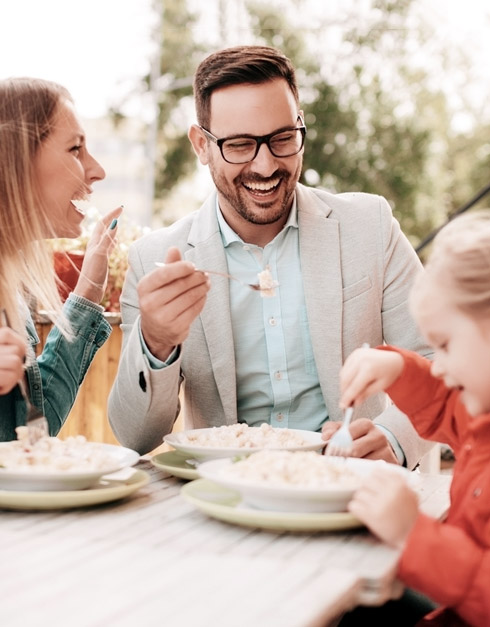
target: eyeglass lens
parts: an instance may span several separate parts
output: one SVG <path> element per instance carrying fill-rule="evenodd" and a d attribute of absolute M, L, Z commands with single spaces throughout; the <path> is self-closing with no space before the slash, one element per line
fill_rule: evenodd
<path fill-rule="evenodd" d="M 286 131 L 277 133 L 268 138 L 256 139 L 248 137 L 240 137 L 225 140 L 222 145 L 222 153 L 224 158 L 228 161 L 236 164 L 245 163 L 254 159 L 261 144 L 266 143 L 271 153 L 277 157 L 287 157 L 296 154 L 301 150 L 303 143 L 303 134 L 302 129 L 293 129 Z"/>

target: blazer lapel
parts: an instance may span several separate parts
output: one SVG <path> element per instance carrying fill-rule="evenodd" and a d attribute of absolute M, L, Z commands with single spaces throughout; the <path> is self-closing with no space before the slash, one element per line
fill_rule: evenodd
<path fill-rule="evenodd" d="M 205 307 L 201 313 L 200 318 L 219 395 L 223 406 L 226 422 L 230 424 L 237 422 L 236 378 L 234 346 L 232 331 L 228 280 L 224 277 L 211 277 L 212 286 L 208 293 Z M 189 243 L 193 246 L 185 254 L 186 259 L 193 262 L 197 268 L 227 272 L 226 259 L 216 217 L 216 196 L 213 194 L 198 212 L 197 218 L 189 234 Z M 209 368 L 209 363 L 203 361 L 203 368 Z M 202 360 L 202 355 L 195 358 Z"/>
<path fill-rule="evenodd" d="M 342 292 L 342 278 L 339 230 L 339 222 L 333 218 L 327 218 L 331 210 L 313 194 L 299 185 L 298 194 L 298 214 L 300 253 L 305 296 L 311 339 L 320 383 L 325 399 L 338 398 L 339 391 L 335 388 L 342 362 L 342 317 L 343 313 Z M 326 408 L 335 415 L 337 408 Z"/>

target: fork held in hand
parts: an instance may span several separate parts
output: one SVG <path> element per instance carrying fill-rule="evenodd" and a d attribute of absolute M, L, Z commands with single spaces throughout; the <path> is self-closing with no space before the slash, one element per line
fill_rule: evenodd
<path fill-rule="evenodd" d="M 352 417 L 354 409 L 353 404 L 345 410 L 343 423 L 339 430 L 335 432 L 331 439 L 329 441 L 325 450 L 325 455 L 348 456 L 352 448 L 353 443 L 353 439 L 350 433 L 349 427 Z M 361 348 L 369 348 L 369 343 L 363 343 Z"/>
<path fill-rule="evenodd" d="M 261 291 L 263 288 L 258 284 L 248 283 L 232 275 L 227 273 L 210 270 L 200 269 L 196 269 L 196 270 L 207 274 L 211 274 L 228 278 L 236 281 L 243 285 L 252 289 L 256 291 Z M 155 262 L 156 267 L 161 267 L 165 266 L 165 263 L 161 262 Z"/>
<path fill-rule="evenodd" d="M 29 440 L 32 445 L 43 436 L 49 435 L 49 430 L 47 420 L 41 411 L 36 407 L 31 402 L 25 386 L 24 380 L 22 379 L 17 382 L 17 387 L 26 404 L 26 425 L 28 429 Z M 6 326 L 11 328 L 5 309 L 0 309 L 0 326 Z"/>
<path fill-rule="evenodd" d="M 350 433 L 349 426 L 354 410 L 352 405 L 345 410 L 342 426 L 334 434 L 328 443 L 325 451 L 325 455 L 343 456 L 347 456 L 353 445 L 353 439 Z"/>

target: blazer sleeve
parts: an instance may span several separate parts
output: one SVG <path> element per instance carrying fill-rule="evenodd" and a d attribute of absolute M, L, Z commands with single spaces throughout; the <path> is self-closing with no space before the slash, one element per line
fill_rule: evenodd
<path fill-rule="evenodd" d="M 145 273 L 140 253 L 144 245 L 140 240 L 129 247 L 129 267 L 121 296 L 122 333 L 123 339 L 118 372 L 109 396 L 108 407 L 109 421 L 116 437 L 121 444 L 137 451 L 141 454 L 146 454 L 162 444 L 162 437 L 171 432 L 180 409 L 179 395 L 180 375 L 180 356 L 172 365 L 159 369 L 153 369 L 143 351 L 140 333 L 140 321 L 137 285 Z"/>

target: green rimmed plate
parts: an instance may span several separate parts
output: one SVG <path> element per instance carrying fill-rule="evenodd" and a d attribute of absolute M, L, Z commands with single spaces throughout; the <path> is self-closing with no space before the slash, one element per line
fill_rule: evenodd
<path fill-rule="evenodd" d="M 190 457 L 176 451 L 169 451 L 157 455 L 151 458 L 151 461 L 154 466 L 169 473 L 174 476 L 189 480 L 194 480 L 199 478 L 200 476 L 194 463 L 188 463 Z"/>
<path fill-rule="evenodd" d="M 75 508 L 95 505 L 114 501 L 128 496 L 149 482 L 150 476 L 147 472 L 140 470 L 134 470 L 132 474 L 126 478 L 119 478 L 103 477 L 94 486 L 84 490 L 60 491 L 26 491 L 0 490 L 0 508 L 22 510 L 45 510 Z"/>
<path fill-rule="evenodd" d="M 241 498 L 238 492 L 221 486 L 205 479 L 199 479 L 185 485 L 181 489 L 182 496 L 195 507 L 210 516 L 227 522 L 249 527 L 283 531 L 332 531 L 352 529 L 362 527 L 362 523 L 349 512 L 327 513 L 297 513 L 270 511 L 250 508 L 241 505 Z"/>

